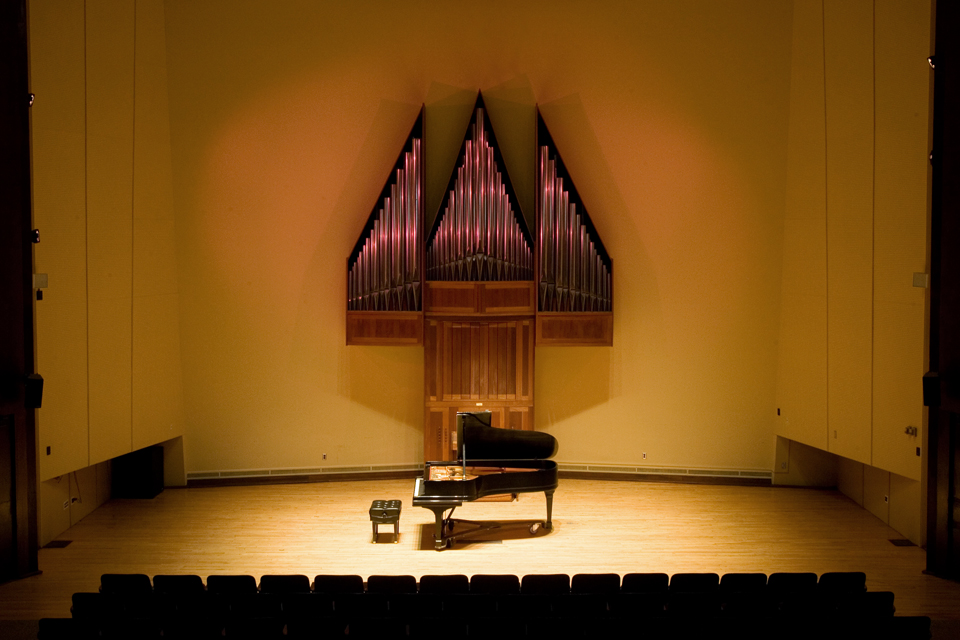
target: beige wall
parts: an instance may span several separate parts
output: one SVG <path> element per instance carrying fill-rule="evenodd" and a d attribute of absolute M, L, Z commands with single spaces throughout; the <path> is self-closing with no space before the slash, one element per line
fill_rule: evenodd
<path fill-rule="evenodd" d="M 929 290 L 913 286 L 913 275 L 928 272 L 927 214 L 929 99 L 931 74 L 925 59 L 930 53 L 930 5 L 929 1 L 857 0 L 797 0 L 794 4 L 786 210 L 784 230 L 782 304 L 777 405 L 782 410 L 774 429 L 779 435 L 915 481 L 920 479 L 924 415 L 920 380 L 925 370 L 926 303 Z M 919 437 L 905 434 L 908 425 L 920 428 Z"/>
<path fill-rule="evenodd" d="M 559 461 L 769 471 L 776 465 L 778 435 L 814 448 L 785 454 L 804 477 L 844 475 L 829 465 L 815 470 L 818 448 L 915 480 L 920 466 L 904 426 L 923 426 L 920 402 L 926 290 L 912 288 L 912 274 L 926 271 L 926 159 L 930 4 L 924 1 L 664 2 L 417 4 L 156 0 L 30 2 L 35 210 L 44 241 L 37 248 L 37 270 L 51 278 L 38 312 L 38 367 L 49 384 L 40 419 L 40 478 L 46 481 L 146 445 L 182 436 L 185 472 L 418 463 L 422 460 L 423 373 L 421 349 L 344 346 L 345 262 L 422 103 L 426 105 L 427 220 L 439 204 L 477 89 L 483 90 L 523 212 L 532 223 L 534 106 L 538 104 L 614 263 L 615 329 L 613 348 L 538 348 L 535 423 L 560 439 Z"/>
<path fill-rule="evenodd" d="M 84 478 L 112 457 L 183 435 L 183 419 L 178 300 L 167 95 L 164 10 L 161 0 L 57 1 L 33 0 L 29 3 L 31 90 L 38 96 L 31 112 L 35 225 L 41 230 L 41 243 L 36 246 L 36 272 L 47 274 L 50 284 L 36 305 L 38 371 L 45 377 L 45 398 L 37 417 L 42 520 L 46 540 L 57 533 L 56 524 L 66 522 L 57 498 L 71 482 L 82 488 Z M 88 490 L 84 489 L 84 504 L 92 504 Z M 82 511 L 74 505 L 69 510 L 73 517 Z"/>
<path fill-rule="evenodd" d="M 538 103 L 615 265 L 615 335 L 612 349 L 537 349 L 536 425 L 560 438 L 560 461 L 771 470 L 775 448 L 770 426 L 774 409 L 790 67 L 791 5 L 764 1 L 725 3 L 606 2 L 602 8 L 585 3 L 333 3 L 167 2 L 167 43 L 181 297 L 187 471 L 408 463 L 422 460 L 422 350 L 344 346 L 345 262 L 417 112 L 426 103 L 427 203 L 436 208 L 478 89 L 483 89 L 521 204 L 532 205 L 534 106 Z"/>

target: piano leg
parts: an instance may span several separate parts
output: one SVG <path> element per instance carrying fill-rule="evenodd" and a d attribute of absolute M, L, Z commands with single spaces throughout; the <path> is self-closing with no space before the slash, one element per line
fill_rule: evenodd
<path fill-rule="evenodd" d="M 547 530 L 552 530 L 553 527 L 552 522 L 552 516 L 553 498 L 554 490 L 545 491 L 547 511 L 547 517 L 546 521 L 544 525 Z"/>
<path fill-rule="evenodd" d="M 444 514 L 448 507 L 444 506 L 428 506 L 428 508 L 435 513 L 435 531 L 434 535 L 435 539 L 435 550 L 441 550 L 445 548 L 447 541 L 444 539 L 443 534 L 445 522 Z"/>

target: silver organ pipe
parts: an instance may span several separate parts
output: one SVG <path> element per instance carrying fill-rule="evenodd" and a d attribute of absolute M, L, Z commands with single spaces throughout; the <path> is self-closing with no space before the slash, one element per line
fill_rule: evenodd
<path fill-rule="evenodd" d="M 462 166 L 457 169 L 456 178 L 446 197 L 446 205 L 440 215 L 426 253 L 426 274 L 428 280 L 469 281 L 533 280 L 533 254 L 531 245 L 521 228 L 518 219 L 519 212 L 513 210 L 505 181 L 495 161 L 495 153 L 484 127 L 485 109 L 478 108 L 470 139 L 465 141 L 465 152 Z"/>
<path fill-rule="evenodd" d="M 549 146 L 541 146 L 539 151 L 540 199 L 540 256 L 539 305 L 541 311 L 565 311 L 570 312 L 611 311 L 612 277 L 609 262 L 602 256 L 590 234 L 585 215 L 578 212 L 576 203 L 570 201 L 569 191 L 565 189 L 563 177 L 558 176 L 557 161 L 551 158 Z"/>
<path fill-rule="evenodd" d="M 418 249 L 421 208 L 421 169 L 422 155 L 420 138 L 411 138 L 411 149 L 404 153 L 401 166 L 395 170 L 386 196 L 373 216 L 360 249 L 350 261 L 348 273 L 348 309 L 368 311 L 417 311 L 421 309 L 420 268 Z"/>

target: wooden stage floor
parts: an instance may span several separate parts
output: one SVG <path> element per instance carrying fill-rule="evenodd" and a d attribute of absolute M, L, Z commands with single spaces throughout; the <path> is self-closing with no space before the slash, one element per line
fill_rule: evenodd
<path fill-rule="evenodd" d="M 925 553 L 918 547 L 895 547 L 889 540 L 902 536 L 837 491 L 824 490 L 581 480 L 562 480 L 555 496 L 554 532 L 531 537 L 524 527 L 490 542 L 458 545 L 442 552 L 432 550 L 433 513 L 410 505 L 414 480 L 395 480 L 166 490 L 153 500 L 115 500 L 108 502 L 58 538 L 72 541 L 66 548 L 40 550 L 41 575 L 0 585 L 0 620 L 30 620 L 69 616 L 71 594 L 97 590 L 101 573 L 194 574 L 308 574 L 414 574 L 538 573 L 627 572 L 792 572 L 865 571 L 869 590 L 893 590 L 898 615 L 926 615 L 935 620 L 960 620 L 960 583 L 924 575 Z M 528 520 L 545 518 L 544 494 L 522 494 L 516 503 L 469 503 L 456 511 L 459 517 L 480 520 Z M 374 499 L 402 499 L 399 543 L 392 544 L 392 525 L 381 526 L 381 543 L 372 544 L 368 509 Z"/>

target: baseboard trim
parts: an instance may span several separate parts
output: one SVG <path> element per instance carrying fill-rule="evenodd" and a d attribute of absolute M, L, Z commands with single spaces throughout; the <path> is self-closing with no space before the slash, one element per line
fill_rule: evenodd
<path fill-rule="evenodd" d="M 713 485 L 760 486 L 772 486 L 772 480 L 761 478 L 717 476 L 701 476 L 670 474 L 630 473 L 586 471 L 565 471 L 561 469 L 559 473 L 559 479 L 570 479 L 642 482 L 673 483 Z"/>
<path fill-rule="evenodd" d="M 246 471 L 196 472 L 187 474 L 187 488 L 194 488 L 228 486 L 241 486 L 333 482 L 402 479 L 412 479 L 422 475 L 423 465 L 385 465 L 381 466 L 331 467 L 311 469 L 250 470 Z"/>
<path fill-rule="evenodd" d="M 423 472 L 423 464 L 411 465 L 377 465 L 296 469 L 203 471 L 187 473 L 187 488 L 227 486 L 270 485 L 284 484 L 409 479 L 419 477 Z M 568 463 L 560 463 L 558 467 L 560 479 L 575 479 L 724 485 L 757 486 L 772 486 L 772 471 L 645 467 Z"/>

